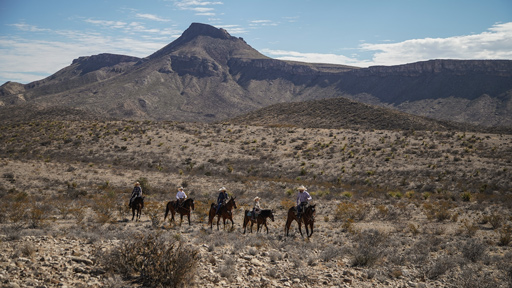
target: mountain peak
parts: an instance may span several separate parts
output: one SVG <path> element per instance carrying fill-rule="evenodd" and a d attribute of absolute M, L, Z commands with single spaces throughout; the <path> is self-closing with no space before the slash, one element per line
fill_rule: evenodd
<path fill-rule="evenodd" d="M 198 36 L 208 36 L 213 38 L 226 39 L 230 39 L 232 36 L 225 30 L 221 28 L 217 28 L 213 26 L 207 24 L 197 23 L 192 23 L 184 32 L 180 38 L 184 38 L 185 41 L 194 38 Z"/>
<path fill-rule="evenodd" d="M 149 58 L 159 57 L 173 51 L 179 47 L 188 43 L 192 41 L 196 38 L 200 36 L 204 36 L 209 37 L 214 39 L 229 40 L 238 38 L 232 36 L 224 29 L 215 27 L 207 24 L 197 23 L 192 23 L 183 33 L 181 36 L 174 41 L 153 54 Z"/>

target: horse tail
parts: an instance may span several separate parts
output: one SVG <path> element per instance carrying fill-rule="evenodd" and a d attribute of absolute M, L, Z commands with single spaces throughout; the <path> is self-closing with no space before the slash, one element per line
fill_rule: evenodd
<path fill-rule="evenodd" d="M 164 217 L 164 222 L 165 220 L 168 215 L 170 208 L 169 209 L 170 203 L 170 201 L 169 201 L 166 206 L 165 216 Z"/>

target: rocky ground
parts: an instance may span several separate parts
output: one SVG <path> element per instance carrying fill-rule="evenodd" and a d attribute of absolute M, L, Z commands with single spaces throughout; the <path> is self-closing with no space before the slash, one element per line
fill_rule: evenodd
<path fill-rule="evenodd" d="M 6 204 L 0 207 L 0 282 L 3 287 L 131 287 L 154 286 L 142 281 L 140 273 L 117 271 L 116 255 L 143 237 L 153 237 L 161 243 L 178 243 L 198 255 L 190 269 L 193 273 L 180 283 L 187 287 L 506 287 L 512 286 L 512 245 L 511 136 L 507 135 L 423 132 L 363 131 L 290 128 L 270 128 L 214 124 L 111 122 L 85 122 L 63 122 L 27 123 L 1 127 L 0 200 Z M 295 197 L 295 186 L 307 185 L 317 207 L 314 234 L 309 238 L 300 236 L 294 222 L 290 237 L 284 235 L 285 216 Z M 209 230 L 206 213 L 220 186 L 226 186 L 237 202 L 234 229 Z M 164 205 L 174 195 L 177 185 L 183 185 L 187 194 L 196 200 L 191 227 L 185 222 L 180 226 L 163 219 Z M 262 206 L 275 210 L 275 221 L 269 223 L 269 233 L 242 234 L 243 209 L 249 209 L 255 195 L 262 197 Z M 142 181 L 147 202 L 140 221 L 133 221 L 126 205 L 134 180 Z M 159 255 L 149 253 L 150 260 Z"/>

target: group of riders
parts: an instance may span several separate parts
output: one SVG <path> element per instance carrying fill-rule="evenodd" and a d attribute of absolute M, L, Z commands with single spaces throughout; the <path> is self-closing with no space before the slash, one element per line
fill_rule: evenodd
<path fill-rule="evenodd" d="M 297 218 L 301 219 L 300 218 L 306 207 L 308 203 L 312 198 L 308 192 L 305 186 L 302 185 L 297 188 L 298 191 L 296 201 L 296 208 Z M 223 187 L 219 189 L 219 194 L 217 198 L 216 214 L 219 214 L 220 209 L 228 200 L 228 196 L 227 189 Z M 176 195 L 176 200 L 174 203 L 174 208 L 176 209 L 182 205 L 187 198 L 187 196 L 182 186 L 179 186 Z M 138 197 L 142 197 L 142 189 L 139 182 L 135 182 L 135 185 L 130 198 L 129 207 L 131 207 L 133 200 Z M 255 220 L 262 209 L 261 210 L 260 203 L 260 197 L 254 197 L 254 203 L 253 208 L 251 214 L 253 220 Z"/>

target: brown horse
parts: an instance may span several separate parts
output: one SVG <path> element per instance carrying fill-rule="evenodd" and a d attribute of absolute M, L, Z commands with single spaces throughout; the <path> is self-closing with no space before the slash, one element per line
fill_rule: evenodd
<path fill-rule="evenodd" d="M 139 221 L 140 219 L 141 213 L 144 206 L 144 197 L 137 197 L 132 201 L 131 205 L 132 211 L 132 221 L 134 220 L 135 216 L 135 212 L 137 212 L 137 220 L 135 221 Z"/>
<path fill-rule="evenodd" d="M 301 223 L 304 222 L 307 237 L 310 237 L 313 233 L 314 218 L 315 212 L 315 208 L 316 204 L 314 205 L 308 205 L 305 209 L 300 218 L 297 217 L 296 208 L 295 206 L 290 208 L 288 211 L 288 214 L 285 228 L 286 236 L 288 236 L 289 231 L 291 224 L 294 220 L 297 221 L 300 234 L 303 236 L 301 229 Z M 309 233 L 308 225 L 310 227 L 311 231 L 311 233 Z"/>
<path fill-rule="evenodd" d="M 268 209 L 265 209 L 260 212 L 256 218 L 257 219 L 253 219 L 251 215 L 252 211 L 246 210 L 245 209 L 243 226 L 244 230 L 243 234 L 245 234 L 247 225 L 249 221 L 251 223 L 250 228 L 250 233 L 252 233 L 252 227 L 255 221 L 257 224 L 257 233 L 263 225 L 266 227 L 267 233 L 268 235 L 267 218 L 270 218 L 274 223 L 274 216 L 273 211 Z"/>
<path fill-rule="evenodd" d="M 191 198 L 187 198 L 182 204 L 178 206 L 176 210 L 175 209 L 175 205 L 177 200 L 175 201 L 169 201 L 166 206 L 166 210 L 164 218 L 164 222 L 170 210 L 171 214 L 171 221 L 175 221 L 174 217 L 175 213 L 179 213 L 181 217 L 180 226 L 181 226 L 183 220 L 183 216 L 187 214 L 188 220 L 190 226 L 191 224 L 190 218 L 191 210 L 194 210 L 194 200 Z"/>
<path fill-rule="evenodd" d="M 232 223 L 232 229 L 234 225 L 234 222 L 232 218 L 232 208 L 237 209 L 236 203 L 235 201 L 235 197 L 231 197 L 227 203 L 221 206 L 219 210 L 219 214 L 216 215 L 216 204 L 212 203 L 211 206 L 209 213 L 209 219 L 208 223 L 210 226 L 212 230 L 213 228 L 213 221 L 215 217 L 216 216 L 218 216 L 217 223 L 217 227 L 219 231 L 219 225 L 220 219 L 222 216 L 224 227 L 225 230 L 226 220 L 226 219 L 230 220 Z"/>

